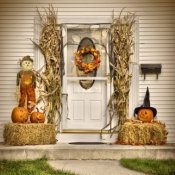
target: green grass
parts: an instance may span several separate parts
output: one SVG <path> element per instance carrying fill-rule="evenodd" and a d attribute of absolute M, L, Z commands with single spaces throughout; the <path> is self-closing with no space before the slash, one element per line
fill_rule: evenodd
<path fill-rule="evenodd" d="M 55 170 L 50 167 L 47 162 L 47 160 L 43 159 L 38 159 L 40 160 L 36 160 L 18 161 L 5 161 L 7 160 L 0 161 L 0 175 L 76 175 L 72 173 Z"/>
<path fill-rule="evenodd" d="M 144 159 L 121 159 L 120 161 L 121 165 L 122 165 L 127 168 L 138 171 L 146 173 L 150 175 L 175 175 L 175 159 L 164 160 L 160 160 Z"/>

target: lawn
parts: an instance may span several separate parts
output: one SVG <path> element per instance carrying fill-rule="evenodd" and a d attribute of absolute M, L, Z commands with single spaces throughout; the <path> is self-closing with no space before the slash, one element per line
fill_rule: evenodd
<path fill-rule="evenodd" d="M 43 159 L 38 159 L 40 160 L 36 160 L 20 161 L 9 161 L 3 160 L 5 161 L 0 161 L 0 175 L 76 175 L 72 173 L 55 170 L 54 170 L 48 165 L 47 160 Z"/>
<path fill-rule="evenodd" d="M 164 160 L 160 160 L 144 159 L 121 159 L 120 161 L 121 165 L 122 165 L 127 168 L 138 171 L 143 172 L 150 175 L 175 175 L 175 159 Z"/>

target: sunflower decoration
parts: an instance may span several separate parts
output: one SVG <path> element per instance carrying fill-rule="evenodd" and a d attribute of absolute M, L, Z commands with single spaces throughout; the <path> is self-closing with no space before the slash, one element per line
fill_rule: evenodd
<path fill-rule="evenodd" d="M 94 48 L 93 48 L 89 46 L 85 46 L 87 47 L 83 47 L 76 52 L 75 53 L 75 64 L 79 70 L 80 70 L 87 74 L 92 72 L 97 69 L 100 65 L 101 60 L 100 59 L 100 52 Z"/>

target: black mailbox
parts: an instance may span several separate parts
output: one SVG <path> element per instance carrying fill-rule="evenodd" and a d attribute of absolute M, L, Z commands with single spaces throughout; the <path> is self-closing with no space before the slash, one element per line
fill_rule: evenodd
<path fill-rule="evenodd" d="M 141 71 L 143 75 L 144 73 L 144 81 L 146 77 L 146 74 L 156 74 L 157 76 L 157 80 L 158 78 L 158 74 L 162 73 L 161 72 L 162 65 L 160 64 L 141 64 Z"/>

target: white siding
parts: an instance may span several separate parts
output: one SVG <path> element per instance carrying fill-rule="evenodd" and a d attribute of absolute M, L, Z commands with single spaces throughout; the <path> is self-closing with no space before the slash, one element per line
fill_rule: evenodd
<path fill-rule="evenodd" d="M 169 132 L 168 141 L 175 143 L 175 1 L 173 0 L 92 0 L 87 1 L 73 0 L 4 0 L 0 0 L 0 141 L 3 140 L 2 136 L 4 124 L 10 121 L 11 110 L 17 103 L 14 96 L 15 90 L 16 73 L 19 69 L 19 64 L 16 64 L 20 58 L 28 54 L 34 58 L 35 54 L 35 48 L 29 39 L 34 39 L 35 33 L 35 17 L 38 15 L 36 10 L 37 6 L 41 11 L 43 7 L 48 7 L 48 3 L 52 3 L 54 7 L 58 8 L 58 17 L 61 22 L 86 22 L 94 20 L 94 22 L 111 22 L 113 10 L 117 16 L 124 7 L 124 11 L 135 12 L 139 20 L 139 36 L 140 40 L 139 45 L 139 63 L 162 63 L 162 72 L 157 81 L 155 75 L 147 75 L 145 82 L 143 79 L 143 75 L 139 74 L 139 100 L 138 105 L 142 103 L 147 85 L 150 89 L 151 99 L 151 105 L 157 108 L 158 112 L 158 119 L 166 123 Z"/>

